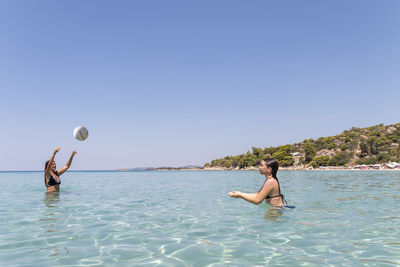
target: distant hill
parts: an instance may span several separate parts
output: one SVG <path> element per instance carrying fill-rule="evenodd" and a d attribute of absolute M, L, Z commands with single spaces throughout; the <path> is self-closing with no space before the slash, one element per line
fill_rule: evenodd
<path fill-rule="evenodd" d="M 159 167 L 151 169 L 147 169 L 150 170 L 188 170 L 199 169 L 203 169 L 203 167 L 202 166 L 192 165 L 186 165 L 188 166 L 178 167 Z"/>
<path fill-rule="evenodd" d="M 128 169 L 130 171 L 143 171 L 151 169 L 154 169 L 154 167 L 138 167 L 134 168 Z"/>
<path fill-rule="evenodd" d="M 159 170 L 178 170 L 195 169 L 200 169 L 204 168 L 202 166 L 192 165 L 185 165 L 187 166 L 179 167 L 139 167 L 128 169 L 123 169 L 121 170 L 132 171 L 142 171 Z"/>
<path fill-rule="evenodd" d="M 316 139 L 306 139 L 299 143 L 283 145 L 282 146 L 261 148 L 257 147 L 252 147 L 252 151 L 248 151 L 244 154 L 216 159 L 204 165 L 204 168 L 214 167 L 229 168 L 246 168 L 258 165 L 262 159 L 269 157 L 277 160 L 280 166 L 311 166 L 315 167 L 324 166 L 344 166 L 360 164 L 368 164 L 385 163 L 390 161 L 395 162 L 400 162 L 400 123 L 388 125 L 381 124 L 365 128 L 360 128 L 354 127 L 335 136 L 323 137 Z"/>

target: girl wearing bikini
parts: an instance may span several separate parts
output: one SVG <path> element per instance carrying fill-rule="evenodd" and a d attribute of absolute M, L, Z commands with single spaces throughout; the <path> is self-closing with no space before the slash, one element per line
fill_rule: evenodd
<path fill-rule="evenodd" d="M 60 185 L 61 184 L 60 175 L 61 175 L 70 168 L 73 158 L 77 152 L 73 151 L 66 165 L 62 168 L 58 170 L 56 170 L 56 165 L 54 161 L 54 158 L 57 152 L 61 150 L 58 146 L 54 151 L 50 159 L 50 160 L 45 163 L 45 167 L 44 180 L 47 191 L 45 192 L 52 192 L 59 191 Z"/>
<path fill-rule="evenodd" d="M 249 202 L 257 205 L 264 201 L 272 206 L 277 207 L 294 207 L 292 206 L 284 206 L 284 202 L 285 202 L 284 197 L 281 193 L 280 189 L 280 185 L 276 175 L 279 167 L 277 161 L 273 159 L 266 159 L 261 161 L 259 168 L 259 172 L 266 177 L 266 179 L 261 189 L 256 193 L 245 193 L 237 191 L 233 191 L 228 193 L 229 196 L 235 198 L 241 198 Z"/>

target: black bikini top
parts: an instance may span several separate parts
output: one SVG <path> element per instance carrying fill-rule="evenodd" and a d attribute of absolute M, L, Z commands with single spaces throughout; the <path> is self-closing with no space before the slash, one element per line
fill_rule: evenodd
<path fill-rule="evenodd" d="M 53 186 L 61 184 L 61 182 L 60 177 L 58 183 L 57 181 L 51 174 L 51 176 L 48 182 L 48 186 Z M 58 177 L 59 175 L 57 171 L 56 170 L 55 173 Z"/>
<path fill-rule="evenodd" d="M 284 195 L 280 194 L 275 196 L 269 196 L 269 195 L 264 199 L 270 199 L 278 197 L 284 197 L 282 196 Z"/>
<path fill-rule="evenodd" d="M 286 201 L 283 194 L 281 194 L 280 185 L 279 181 L 276 177 L 272 177 L 277 181 L 278 185 L 279 194 L 274 196 L 268 196 L 270 195 L 266 196 L 265 200 L 266 199 L 270 199 L 278 197 L 281 197 L 282 198 L 282 202 L 286 203 Z M 261 189 L 258 191 L 261 191 L 262 187 Z"/>

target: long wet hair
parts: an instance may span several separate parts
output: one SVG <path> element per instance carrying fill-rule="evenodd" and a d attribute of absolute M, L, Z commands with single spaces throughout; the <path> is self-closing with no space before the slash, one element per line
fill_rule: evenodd
<path fill-rule="evenodd" d="M 49 160 L 45 162 L 45 166 L 44 170 L 46 173 L 46 170 L 50 161 Z M 44 177 L 44 182 L 46 187 L 48 187 L 48 181 L 46 179 L 46 174 Z M 58 172 L 56 171 L 55 172 L 58 176 Z"/>
<path fill-rule="evenodd" d="M 44 180 L 45 186 L 48 187 L 49 185 L 48 186 L 48 181 L 46 179 L 46 170 L 49 163 L 49 160 L 45 162 L 45 166 L 44 171 L 45 171 Z"/>
<path fill-rule="evenodd" d="M 273 179 L 274 177 L 277 181 L 278 180 L 277 177 L 277 172 L 279 168 L 279 164 L 278 163 L 275 159 L 267 158 L 265 159 L 264 160 L 265 164 L 266 162 L 267 167 L 271 168 L 272 169 L 272 173 Z"/>
<path fill-rule="evenodd" d="M 266 166 L 272 169 L 272 176 L 278 183 L 279 190 L 279 194 L 281 194 L 280 191 L 280 186 L 279 181 L 277 177 L 277 172 L 279 168 L 279 164 L 278 163 L 275 159 L 270 158 L 266 158 L 263 160 L 266 164 Z M 258 192 L 260 192 L 264 186 L 265 182 L 263 185 Z"/>
<path fill-rule="evenodd" d="M 273 178 L 277 180 L 279 191 L 279 195 L 281 196 L 282 200 L 283 203 L 286 204 L 287 207 L 289 207 L 287 201 L 286 201 L 284 196 L 281 192 L 281 189 L 279 181 L 277 177 L 277 172 L 279 168 L 279 164 L 278 163 L 275 159 L 267 158 L 263 160 L 266 164 L 266 166 L 272 169 L 272 174 Z M 261 189 L 258 191 L 261 191 L 262 187 Z M 291 206 L 292 208 L 295 206 Z"/>
<path fill-rule="evenodd" d="M 46 170 L 49 163 L 49 160 L 45 162 L 45 166 L 44 170 Z"/>

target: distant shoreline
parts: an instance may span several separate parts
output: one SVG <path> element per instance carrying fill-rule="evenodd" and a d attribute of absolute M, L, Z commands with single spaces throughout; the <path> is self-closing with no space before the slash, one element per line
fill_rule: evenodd
<path fill-rule="evenodd" d="M 107 170 L 71 170 L 68 172 L 140 172 L 161 171 L 258 171 L 258 169 L 234 169 L 212 168 L 205 168 L 207 169 L 199 168 L 194 168 L 190 169 L 160 169 L 138 170 L 121 169 Z M 347 168 L 337 169 L 309 169 L 305 168 L 301 169 L 297 168 L 290 168 L 280 167 L 279 171 L 280 170 L 287 171 L 366 171 L 364 170 L 371 171 L 400 171 L 400 168 L 390 169 L 372 169 L 374 168 L 366 169 L 351 169 Z M 4 173 L 27 172 L 35 172 L 40 173 L 44 171 L 40 170 L 0 170 L 0 173 Z"/>
<path fill-rule="evenodd" d="M 308 168 L 288 167 L 280 167 L 279 170 L 300 171 L 363 171 L 367 170 L 380 171 L 400 171 L 400 168 L 393 169 L 387 168 L 378 169 L 370 168 L 361 169 L 351 168 Z M 223 170 L 230 171 L 258 171 L 258 169 L 251 168 L 239 169 L 233 169 L 213 168 L 210 168 L 206 169 L 202 169 L 205 171 L 225 171 Z"/>
<path fill-rule="evenodd" d="M 238 169 L 214 167 L 215 168 L 187 168 L 189 169 L 181 168 L 159 168 L 140 170 L 119 169 L 115 171 L 125 172 L 128 172 L 143 171 L 147 172 L 152 171 L 258 171 L 258 169 L 256 168 L 250 168 Z M 279 171 L 280 170 L 299 171 L 364 171 L 368 170 L 377 171 L 400 171 L 400 168 L 393 168 L 395 169 L 385 168 L 378 169 L 370 168 L 361 169 L 349 168 L 310 168 L 288 167 L 280 167 Z"/>

